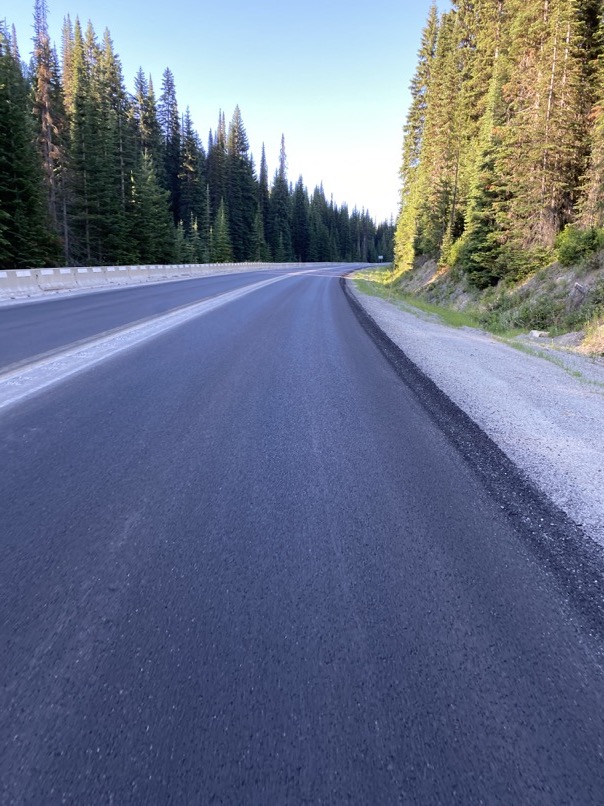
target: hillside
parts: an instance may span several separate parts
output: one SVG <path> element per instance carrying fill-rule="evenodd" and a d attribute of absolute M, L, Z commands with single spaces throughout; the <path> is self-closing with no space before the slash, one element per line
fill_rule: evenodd
<path fill-rule="evenodd" d="M 457 0 L 450 11 L 440 14 L 433 5 L 426 25 L 411 86 L 412 101 L 406 123 L 401 172 L 401 211 L 396 225 L 394 277 L 400 292 L 419 292 L 422 297 L 467 309 L 484 325 L 497 329 L 551 330 L 556 336 L 572 331 L 578 334 L 568 340 L 600 353 L 604 295 L 601 251 L 604 247 L 604 22 L 602 4 L 591 0 L 580 4 L 570 0 L 498 0 Z"/>
<path fill-rule="evenodd" d="M 410 293 L 429 302 L 465 312 L 476 320 L 480 327 L 498 333 L 510 333 L 539 331 L 542 338 L 549 336 L 557 345 L 578 350 L 585 353 L 604 355 L 604 252 L 599 252 L 586 261 L 570 266 L 563 266 L 557 261 L 517 283 L 502 284 L 479 292 L 453 271 L 439 268 L 434 261 L 428 261 L 399 279 L 398 286 L 402 293 Z"/>
<path fill-rule="evenodd" d="M 516 283 L 506 282 L 484 290 L 478 290 L 456 271 L 440 266 L 433 260 L 420 260 L 413 269 L 398 276 L 390 270 L 365 272 L 361 275 L 363 291 L 394 300 L 399 299 L 435 312 L 453 324 L 475 326 L 497 334 L 522 340 L 524 334 L 531 334 L 532 339 L 538 338 L 541 344 L 580 352 L 589 355 L 604 356 L 604 252 L 597 252 L 577 264 L 566 266 L 557 261 Z"/>

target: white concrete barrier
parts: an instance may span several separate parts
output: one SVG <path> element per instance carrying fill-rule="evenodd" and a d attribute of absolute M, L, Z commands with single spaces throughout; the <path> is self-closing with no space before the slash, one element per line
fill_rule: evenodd
<path fill-rule="evenodd" d="M 105 284 L 104 271 L 102 267 L 80 267 L 74 270 L 75 276 L 78 287 L 86 288 L 99 286 Z"/>
<path fill-rule="evenodd" d="M 237 264 L 195 264 L 88 267 L 65 267 L 34 269 L 6 269 L 0 271 L 0 300 L 40 295 L 46 292 L 54 292 L 71 289 L 86 289 L 111 285 L 129 285 L 206 275 L 214 273 L 227 273 L 231 271 L 251 271 L 277 269 L 287 269 L 294 270 L 306 267 L 322 268 L 342 263 L 319 263 L 313 264 L 291 263 L 253 263 L 248 262 Z"/>
<path fill-rule="evenodd" d="M 160 279 L 164 279 L 166 276 L 165 267 L 158 265 L 153 265 L 148 267 L 148 281 L 156 281 Z"/>
<path fill-rule="evenodd" d="M 69 289 L 75 286 L 73 275 L 70 270 L 55 268 L 43 268 L 36 271 L 39 288 L 43 291 L 56 291 Z"/>
<path fill-rule="evenodd" d="M 106 266 L 105 269 L 105 281 L 109 284 L 115 284 L 119 281 L 118 272 L 118 267 L 112 266 Z"/>
<path fill-rule="evenodd" d="M 12 271 L 7 270 L 7 285 L 13 295 L 22 295 L 27 296 L 39 290 L 38 283 L 34 270 L 30 269 L 20 269 Z"/>
<path fill-rule="evenodd" d="M 129 272 L 129 266 L 116 266 L 117 274 L 117 283 L 126 285 L 131 283 Z"/>
<path fill-rule="evenodd" d="M 59 275 L 59 282 L 64 285 L 65 288 L 73 288 L 77 287 L 76 280 L 74 273 L 72 268 L 67 268 L 63 267 L 58 269 Z"/>

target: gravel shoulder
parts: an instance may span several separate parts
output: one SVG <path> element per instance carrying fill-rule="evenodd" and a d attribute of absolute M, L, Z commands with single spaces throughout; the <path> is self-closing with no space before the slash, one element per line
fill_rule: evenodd
<path fill-rule="evenodd" d="M 550 350 L 524 343 L 510 344 L 480 330 L 449 327 L 436 317 L 404 304 L 362 294 L 349 279 L 350 289 L 369 315 L 396 345 L 456 404 L 471 417 L 538 488 L 542 491 L 592 538 L 604 547 L 604 362 L 559 350 Z"/>

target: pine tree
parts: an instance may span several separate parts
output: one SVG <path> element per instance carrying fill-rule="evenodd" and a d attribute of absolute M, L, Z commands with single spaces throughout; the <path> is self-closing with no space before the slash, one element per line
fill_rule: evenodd
<path fill-rule="evenodd" d="M 256 232 L 259 233 L 261 228 L 268 255 L 267 260 L 270 260 L 269 234 L 270 226 L 270 195 L 268 179 L 268 169 L 264 142 L 262 147 L 260 167 L 258 183 L 258 208 L 260 220 L 256 227 Z"/>
<path fill-rule="evenodd" d="M 401 210 L 397 224 L 396 239 L 397 264 L 400 270 L 408 269 L 412 265 L 415 254 L 415 242 L 417 234 L 417 221 L 420 196 L 418 175 L 428 103 L 427 95 L 430 84 L 431 67 L 434 59 L 438 32 L 438 16 L 436 6 L 432 5 L 424 31 L 418 56 L 418 65 L 410 86 L 412 99 L 405 127 L 405 134 L 402 164 L 400 173 L 402 185 L 401 192 Z"/>
<path fill-rule="evenodd" d="M 212 262 L 221 263 L 227 263 L 232 261 L 232 250 L 225 204 L 223 200 L 219 208 L 213 228 L 211 232 L 211 258 Z"/>
<path fill-rule="evenodd" d="M 465 55 L 462 40 L 463 31 L 458 14 L 451 12 L 443 16 L 439 29 L 435 55 L 431 67 L 430 86 L 428 90 L 428 106 L 422 143 L 421 164 L 418 174 L 417 198 L 418 208 L 416 244 L 418 253 L 438 257 L 448 231 L 453 230 L 458 205 L 459 173 L 461 158 L 461 132 L 460 127 L 461 87 Z"/>
<path fill-rule="evenodd" d="M 180 121 L 173 76 L 169 68 L 164 72 L 160 102 L 156 104 L 152 80 L 140 69 L 135 77 L 133 95 L 126 93 L 120 60 L 106 29 L 100 43 L 90 22 L 84 33 L 78 19 L 64 18 L 61 67 L 48 35 L 47 0 L 34 0 L 34 47 L 30 70 L 21 61 L 15 35 L 9 36 L 4 25 L 0 32 L 0 260 L 3 265 L 37 265 L 57 259 L 57 233 L 64 244 L 64 262 L 76 265 L 135 262 L 169 262 L 176 255 L 180 261 L 275 259 L 285 261 L 312 256 L 325 260 L 355 253 L 371 255 L 378 245 L 375 226 L 365 212 L 354 222 L 347 209 L 326 201 L 322 188 L 310 201 L 301 176 L 294 189 L 288 181 L 285 142 L 282 136 L 279 165 L 270 188 L 264 145 L 258 180 L 239 106 L 235 110 L 227 132 L 224 112 L 220 112 L 216 133 L 210 132 L 207 159 L 188 110 Z M 380 230 L 380 244 L 386 241 L 386 230 Z"/>
<path fill-rule="evenodd" d="M 218 126 L 215 135 L 211 133 L 208 141 L 207 164 L 207 179 L 210 190 L 211 221 L 215 219 L 220 206 L 226 195 L 226 162 L 227 158 L 226 127 L 224 113 L 219 111 Z"/>
<path fill-rule="evenodd" d="M 258 206 L 254 222 L 254 227 L 252 243 L 251 260 L 255 262 L 270 262 L 271 258 L 270 251 L 266 242 L 265 234 L 262 216 Z"/>
<path fill-rule="evenodd" d="M 190 263 L 197 264 L 207 262 L 207 258 L 205 256 L 199 230 L 198 221 L 192 217 L 189 224 L 187 239 L 188 257 Z"/>
<path fill-rule="evenodd" d="M 457 247 L 456 264 L 466 271 L 472 283 L 481 289 L 494 284 L 504 275 L 506 265 L 504 249 L 507 235 L 498 223 L 499 214 L 506 202 L 506 195 L 497 170 L 497 163 L 501 149 L 501 139 L 506 113 L 503 92 L 506 76 L 505 58 L 499 57 L 496 69 L 492 76 L 487 105 L 478 142 L 476 162 L 466 219 L 466 229 Z"/>
<path fill-rule="evenodd" d="M 187 106 L 182 123 L 182 136 L 179 179 L 179 188 L 180 210 L 186 234 L 190 235 L 192 223 L 204 214 L 206 180 L 205 154 L 198 135 L 193 126 L 189 109 Z"/>
<path fill-rule="evenodd" d="M 575 191 L 583 168 L 582 155 L 585 151 L 585 119 L 582 113 L 581 87 L 585 70 L 581 56 L 581 20 L 575 0 L 550 0 L 546 2 L 527 4 L 518 0 L 507 0 L 510 73 L 506 87 L 510 118 L 506 126 L 503 145 L 504 155 L 499 166 L 510 190 L 510 199 L 507 212 L 507 228 L 520 247 L 551 246 L 560 227 L 570 219 L 576 199 Z"/>
<path fill-rule="evenodd" d="M 588 99 L 589 108 L 587 113 L 588 131 L 588 148 L 589 154 L 587 171 L 581 182 L 582 197 L 578 220 L 583 228 L 604 227 L 604 53 L 596 47 L 596 43 L 604 43 L 604 16 L 599 19 L 599 8 L 594 9 L 589 5 L 586 11 L 587 43 L 588 54 L 592 58 L 585 60 L 592 93 Z"/>
<path fill-rule="evenodd" d="M 291 209 L 289 189 L 287 178 L 287 162 L 284 137 L 282 134 L 279 164 L 273 182 L 270 195 L 269 224 L 268 239 L 271 252 L 277 262 L 285 262 L 293 259 L 291 240 L 291 225 L 290 221 Z"/>
<path fill-rule="evenodd" d="M 96 235 L 95 227 L 96 219 L 96 208 L 93 190 L 94 176 L 98 170 L 97 153 L 97 133 L 99 128 L 92 88 L 92 67 L 79 20 L 76 18 L 72 43 L 69 50 L 69 66 L 70 72 L 67 78 L 70 128 L 69 136 L 70 148 L 68 187 L 69 197 L 69 212 L 71 236 L 70 257 L 76 264 L 92 265 Z"/>
<path fill-rule="evenodd" d="M 165 183 L 169 193 L 169 204 L 175 225 L 181 219 L 179 191 L 179 178 L 181 151 L 181 131 L 174 77 L 170 69 L 166 68 L 163 75 L 162 88 L 158 109 L 158 116 L 163 138 Z"/>
<path fill-rule="evenodd" d="M 309 259 L 310 236 L 309 213 L 309 202 L 307 192 L 301 176 L 300 175 L 294 191 L 292 206 L 292 220 L 291 225 L 292 245 L 295 259 L 301 262 L 305 262 Z"/>
<path fill-rule="evenodd" d="M 577 215 L 581 175 L 585 175 L 587 148 L 587 110 L 592 102 L 599 8 L 596 0 L 530 0 L 455 0 L 452 10 L 441 17 L 434 47 L 435 10 L 430 11 L 413 88 L 413 99 L 406 129 L 402 168 L 403 190 L 395 244 L 397 270 L 408 269 L 416 253 L 439 257 L 445 262 L 467 267 L 476 283 L 492 283 L 505 274 L 518 276 L 540 261 L 562 227 Z M 590 173 L 585 181 L 586 197 L 583 207 L 585 221 L 592 221 L 597 191 L 597 127 L 594 131 Z"/>
<path fill-rule="evenodd" d="M 73 114 L 74 105 L 74 89 L 73 82 L 74 78 L 73 59 L 73 53 L 75 41 L 75 34 L 73 25 L 70 16 L 68 15 L 63 19 L 62 34 L 62 53 L 61 72 L 62 86 L 65 110 L 68 115 Z"/>
<path fill-rule="evenodd" d="M 33 108 L 38 132 L 38 143 L 42 159 L 44 179 L 46 188 L 49 219 L 54 232 L 62 234 L 63 244 L 68 243 L 68 238 L 64 230 L 65 223 L 63 213 L 64 191 L 63 187 L 65 135 L 66 124 L 61 85 L 59 81 L 57 56 L 51 46 L 48 29 L 46 0 L 35 0 L 34 13 L 34 45 L 32 67 L 33 94 L 34 98 Z"/>
<path fill-rule="evenodd" d="M 310 261 L 323 262 L 332 260 L 334 257 L 332 253 L 328 227 L 326 223 L 327 213 L 327 204 L 324 193 L 323 186 L 315 187 L 310 203 L 309 212 L 309 244 L 308 253 Z"/>
<path fill-rule="evenodd" d="M 253 166 L 249 153 L 249 144 L 239 107 L 236 106 L 229 128 L 227 139 L 226 168 L 226 202 L 234 261 L 239 262 L 251 257 L 257 201 L 257 189 Z"/>
<path fill-rule="evenodd" d="M 101 148 L 100 159 L 102 183 L 98 189 L 101 224 L 101 244 L 99 252 L 100 262 L 117 263 L 128 263 L 135 259 L 129 236 L 129 206 L 131 185 L 129 181 L 136 164 L 136 148 L 128 122 L 131 114 L 123 79 L 121 64 L 119 58 L 115 52 L 109 31 L 105 30 L 98 60 L 96 81 L 97 89 L 97 103 L 100 124 L 99 141 Z"/>
<path fill-rule="evenodd" d="M 0 23 L 0 212 L 0 267 L 7 268 L 47 265 L 55 261 L 57 254 L 56 246 L 47 229 L 43 198 L 43 184 L 41 164 L 35 144 L 33 121 L 29 113 L 28 87 L 12 47 L 11 39 L 5 26 Z"/>
<path fill-rule="evenodd" d="M 210 195 L 209 186 L 206 184 L 203 204 L 201 213 L 198 219 L 198 227 L 200 246 L 200 262 L 205 263 L 211 261 L 211 222 Z"/>
<path fill-rule="evenodd" d="M 132 179 L 132 192 L 131 237 L 137 246 L 140 262 L 144 264 L 168 264 L 174 260 L 175 237 L 168 205 L 168 192 L 160 187 L 151 157 L 145 151 Z"/>

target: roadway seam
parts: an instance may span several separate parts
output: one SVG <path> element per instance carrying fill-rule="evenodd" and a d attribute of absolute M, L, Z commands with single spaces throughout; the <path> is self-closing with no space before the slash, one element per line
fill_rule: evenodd
<path fill-rule="evenodd" d="M 83 346 L 71 345 L 45 359 L 39 360 L 0 376 L 0 413 L 23 400 L 96 365 L 105 360 L 149 341 L 175 328 L 266 286 L 286 279 L 291 275 L 286 274 L 222 293 L 165 313 L 147 322 L 137 322 L 111 335 L 97 337 Z"/>
<path fill-rule="evenodd" d="M 145 317 L 133 320 L 126 324 L 117 326 L 73 342 L 68 343 L 53 349 L 10 364 L 0 368 L 0 383 L 15 373 L 31 369 L 55 357 L 59 357 L 69 351 L 82 349 L 98 341 L 125 333 L 135 327 L 151 323 L 169 315 L 180 312 L 216 298 L 227 292 L 219 292 L 215 294 L 200 298 L 194 301 Z M 242 286 L 241 290 L 247 287 Z"/>

